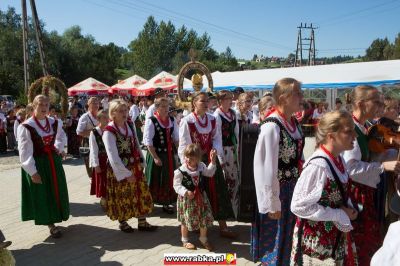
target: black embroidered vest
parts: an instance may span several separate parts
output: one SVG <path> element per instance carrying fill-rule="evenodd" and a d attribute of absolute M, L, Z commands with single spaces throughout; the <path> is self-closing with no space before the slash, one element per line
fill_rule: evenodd
<path fill-rule="evenodd" d="M 232 116 L 232 121 L 228 121 L 224 116 L 220 114 L 221 122 L 222 122 L 221 126 L 222 138 L 222 143 L 224 147 L 231 146 L 233 146 L 238 143 L 235 135 L 236 117 L 234 112 L 230 109 L 229 110 L 229 111 Z"/>
<path fill-rule="evenodd" d="M 168 148 L 167 150 L 168 145 L 167 140 L 167 132 L 166 128 L 163 128 L 160 124 L 156 117 L 152 116 L 150 118 L 154 125 L 155 133 L 154 137 L 153 138 L 153 148 L 154 146 L 156 152 L 159 153 L 167 153 Z M 174 127 L 170 127 L 170 139 L 172 142 L 172 137 L 174 129 Z M 174 118 L 172 117 L 168 117 L 171 119 L 172 123 L 174 123 Z"/>

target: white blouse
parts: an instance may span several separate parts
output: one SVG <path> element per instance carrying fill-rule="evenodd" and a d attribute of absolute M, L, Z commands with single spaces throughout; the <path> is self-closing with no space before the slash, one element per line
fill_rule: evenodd
<path fill-rule="evenodd" d="M 35 161 L 33 157 L 33 144 L 30 132 L 26 127 L 20 125 L 18 129 L 18 147 L 20 160 L 22 168 L 30 175 L 34 175 L 37 171 Z M 63 124 L 61 120 L 58 120 L 57 134 L 56 133 L 54 146 L 60 153 L 64 151 L 64 147 L 67 141 L 66 136 L 62 128 Z M 42 138 L 54 134 L 52 125 L 55 123 L 55 119 L 48 117 L 50 125 L 50 132 L 48 133 L 44 132 L 36 123 L 32 117 L 23 122 L 22 124 L 26 124 L 32 126 Z M 46 124 L 46 120 L 39 120 L 39 123 L 44 127 Z"/>
<path fill-rule="evenodd" d="M 152 115 L 153 117 L 156 107 L 155 109 L 155 104 L 152 104 L 146 111 L 146 117 L 145 115 L 146 122 Z"/>
<path fill-rule="evenodd" d="M 192 171 L 187 168 L 186 164 L 184 164 L 178 169 L 174 171 L 174 173 L 173 186 L 176 193 L 181 196 L 185 196 L 185 194 L 188 190 L 182 185 L 183 176 L 179 169 L 183 172 L 187 173 L 192 177 L 198 176 L 199 178 L 200 172 L 201 172 L 203 176 L 212 177 L 214 174 L 216 169 L 216 165 L 211 163 L 207 166 L 202 162 L 201 161 L 198 165 L 198 166 L 196 171 Z"/>
<path fill-rule="evenodd" d="M 94 117 L 92 115 L 90 112 L 87 112 L 83 114 L 79 119 L 77 127 L 76 132 L 78 135 L 86 130 L 90 130 L 97 126 L 99 124 L 98 120 Z"/>
<path fill-rule="evenodd" d="M 206 113 L 203 118 L 199 117 L 200 123 L 205 123 L 207 116 L 208 122 L 207 127 L 201 127 L 198 123 L 193 113 L 190 114 L 181 119 L 179 130 L 179 140 L 178 155 L 183 165 L 184 162 L 184 157 L 183 153 L 186 146 L 192 143 L 189 127 L 188 123 L 195 123 L 195 127 L 200 134 L 211 134 L 212 140 L 213 148 L 217 150 L 217 154 L 222 154 L 222 135 L 217 133 L 217 127 L 216 125 L 213 131 L 211 121 L 216 119 L 214 116 Z M 222 165 L 223 162 L 222 158 L 218 157 Z"/>
<path fill-rule="evenodd" d="M 360 147 L 358 143 L 357 138 L 354 142 L 354 146 L 352 150 L 346 151 L 342 155 L 346 163 L 346 167 L 349 173 L 352 180 L 358 183 L 369 186 L 369 187 L 376 188 L 378 183 L 380 182 L 380 175 L 383 171 L 383 167 L 381 163 L 375 162 L 367 162 L 361 161 L 362 155 Z M 365 128 L 359 124 L 355 121 L 356 126 L 357 126 L 365 133 Z"/>
<path fill-rule="evenodd" d="M 136 106 L 138 105 L 133 104 L 130 109 L 129 111 L 129 115 L 132 121 L 134 122 L 140 114 L 140 111 L 138 107 Z"/>
<path fill-rule="evenodd" d="M 89 141 L 89 147 L 90 151 L 89 156 L 89 167 L 94 168 L 98 166 L 101 166 L 99 165 L 99 161 L 98 154 L 99 150 L 95 135 L 94 135 L 93 131 L 90 132 Z M 99 133 L 101 137 L 103 132 L 99 126 L 98 127 L 97 125 L 96 129 L 98 133 Z"/>
<path fill-rule="evenodd" d="M 347 232 L 353 229 L 349 218 L 345 212 L 341 209 L 336 209 L 329 207 L 325 207 L 317 203 L 321 197 L 322 192 L 328 180 L 335 181 L 332 173 L 327 163 L 324 159 L 319 158 L 311 160 L 313 157 L 322 156 L 329 159 L 333 167 L 341 182 L 345 184 L 348 183 L 349 178 L 347 172 L 341 173 L 333 162 L 326 153 L 318 149 L 314 153 L 307 161 L 304 165 L 305 166 L 296 184 L 293 194 L 291 205 L 291 211 L 298 217 L 314 221 L 333 221 L 335 225 L 340 231 Z"/>
<path fill-rule="evenodd" d="M 125 166 L 122 162 L 121 158 L 119 156 L 116 141 L 116 136 L 112 132 L 106 131 L 103 134 L 103 140 L 107 154 L 109 162 L 113 170 L 115 176 L 118 181 L 120 181 L 132 175 L 132 172 L 128 169 Z M 136 142 L 137 147 L 140 147 L 136 136 L 136 132 L 131 130 L 129 126 L 127 127 L 128 133 L 128 137 L 135 136 Z M 118 127 L 120 132 L 123 134 L 126 134 L 125 128 Z M 116 127 L 112 121 L 107 125 L 116 128 Z M 144 163 L 144 158 L 141 150 L 139 148 L 140 155 Z"/>
<path fill-rule="evenodd" d="M 20 124 L 17 118 L 14 123 L 14 135 L 16 139 L 17 142 L 18 140 L 18 128 Z"/>
<path fill-rule="evenodd" d="M 215 115 L 214 116 L 216 120 L 217 133 L 221 138 L 221 145 L 222 143 L 222 121 L 220 115 L 221 115 L 227 120 L 230 122 L 233 121 L 225 115 L 220 109 L 221 108 L 217 108 L 213 115 Z M 234 133 L 236 137 L 237 143 L 238 145 L 239 139 L 239 128 L 238 117 L 235 111 L 232 110 L 234 114 L 236 125 L 235 123 Z M 223 149 L 221 149 L 221 154 L 218 154 L 219 158 L 222 158 L 222 161 L 225 161 Z"/>
<path fill-rule="evenodd" d="M 280 128 L 275 122 L 267 122 L 261 126 L 261 131 L 257 141 L 254 157 L 254 175 L 259 212 L 265 214 L 267 213 L 281 211 L 281 205 L 279 197 L 280 193 L 280 187 L 278 177 L 279 142 L 280 138 Z M 295 139 L 300 139 L 303 137 L 296 126 L 296 131 L 293 133 L 287 132 Z M 279 119 L 283 126 L 286 127 L 283 121 L 276 112 L 269 116 Z"/>
<path fill-rule="evenodd" d="M 143 138 L 143 144 L 147 146 L 153 146 L 153 140 L 155 133 L 155 128 L 153 123 L 151 119 L 147 119 L 145 123 Z M 175 118 L 173 122 L 170 118 L 168 128 L 173 128 L 172 136 L 173 142 L 178 142 L 179 140 L 179 129 Z M 163 124 L 159 123 L 162 128 L 165 128 Z"/>

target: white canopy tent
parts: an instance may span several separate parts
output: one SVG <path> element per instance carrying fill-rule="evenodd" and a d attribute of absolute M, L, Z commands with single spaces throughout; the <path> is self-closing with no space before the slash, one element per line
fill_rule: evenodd
<path fill-rule="evenodd" d="M 307 89 L 324 88 L 343 88 L 354 87 L 361 84 L 367 84 L 377 86 L 381 85 L 400 84 L 400 60 L 391 60 L 389 61 L 380 61 L 356 63 L 311 66 L 287 68 L 241 71 L 213 73 L 214 90 L 228 89 L 232 89 L 239 86 L 249 90 L 262 89 L 271 89 L 278 80 L 285 77 L 292 77 L 302 82 L 302 87 Z"/>

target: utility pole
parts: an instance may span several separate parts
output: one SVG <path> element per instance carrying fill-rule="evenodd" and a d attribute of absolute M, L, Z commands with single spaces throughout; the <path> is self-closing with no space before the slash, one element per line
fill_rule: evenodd
<path fill-rule="evenodd" d="M 30 79 L 29 78 L 29 55 L 28 32 L 28 20 L 27 15 L 26 0 L 21 0 L 22 6 L 22 12 L 23 34 L 23 43 L 24 65 L 24 77 L 25 93 L 29 92 L 28 91 Z M 35 0 L 30 0 L 31 7 L 32 13 L 32 19 L 33 19 L 36 36 L 37 44 L 39 51 L 43 74 L 43 76 L 48 76 L 47 67 L 43 47 L 42 37 L 42 33 L 40 28 L 40 24 L 36 9 Z"/>
<path fill-rule="evenodd" d="M 312 66 L 310 65 L 315 65 L 315 40 L 314 29 L 318 29 L 311 24 L 309 27 L 306 22 L 303 26 L 303 22 L 302 24 L 298 27 L 298 34 L 296 51 L 294 67 L 298 66 L 307 65 Z M 303 30 L 309 30 L 310 32 L 309 38 L 303 38 Z M 303 56 L 303 51 L 308 51 L 308 60 L 304 63 Z"/>

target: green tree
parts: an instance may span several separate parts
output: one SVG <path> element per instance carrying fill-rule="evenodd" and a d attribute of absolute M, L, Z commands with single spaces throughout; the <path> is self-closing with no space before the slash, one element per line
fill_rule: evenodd
<path fill-rule="evenodd" d="M 390 48 L 386 48 L 391 45 L 387 38 L 383 39 L 378 38 L 372 42 L 369 48 L 367 48 L 365 57 L 367 61 L 376 61 L 388 59 L 386 56 L 388 55 Z M 386 50 L 386 55 L 385 52 L 385 48 Z"/>

